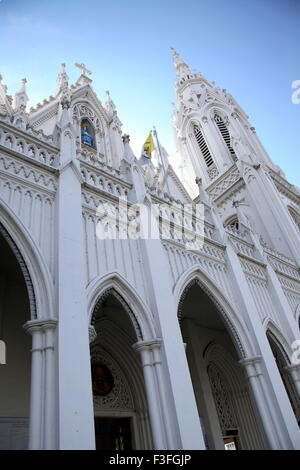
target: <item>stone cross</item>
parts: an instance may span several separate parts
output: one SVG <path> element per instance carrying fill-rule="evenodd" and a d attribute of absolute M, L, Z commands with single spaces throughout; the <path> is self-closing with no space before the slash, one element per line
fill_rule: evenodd
<path fill-rule="evenodd" d="M 93 73 L 87 69 L 85 65 L 86 64 L 80 63 L 82 64 L 75 63 L 74 65 L 80 69 L 81 69 L 83 75 L 86 76 L 86 72 L 87 73 L 90 75 Z"/>

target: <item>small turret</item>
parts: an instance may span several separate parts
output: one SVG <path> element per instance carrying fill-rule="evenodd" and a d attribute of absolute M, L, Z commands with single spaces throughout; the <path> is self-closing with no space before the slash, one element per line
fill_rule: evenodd
<path fill-rule="evenodd" d="M 104 106 L 110 118 L 112 118 L 116 112 L 116 107 L 112 99 L 111 99 L 109 91 L 106 91 L 106 101 Z"/>
<path fill-rule="evenodd" d="M 22 80 L 22 85 L 20 91 L 15 94 L 14 101 L 14 111 L 15 113 L 20 112 L 25 112 L 26 110 L 27 103 L 29 99 L 26 92 L 26 85 L 27 81 L 25 77 Z"/>
<path fill-rule="evenodd" d="M 0 74 L 0 115 L 4 116 L 7 115 L 11 115 L 13 111 L 11 106 L 12 102 L 12 97 L 7 95 L 7 87 L 6 85 L 2 83 L 2 77 Z"/>
<path fill-rule="evenodd" d="M 65 69 L 65 63 L 62 63 L 62 70 L 57 79 L 58 87 L 57 95 L 55 96 L 60 96 L 60 102 L 62 106 L 63 109 L 67 109 L 70 107 L 71 97 L 71 93 L 68 84 L 69 77 L 68 76 Z"/>

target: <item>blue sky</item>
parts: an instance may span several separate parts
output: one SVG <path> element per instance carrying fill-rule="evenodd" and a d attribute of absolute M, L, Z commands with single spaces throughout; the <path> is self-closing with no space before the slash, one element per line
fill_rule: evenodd
<path fill-rule="evenodd" d="M 207 79 L 228 90 L 245 110 L 270 156 L 282 168 L 290 182 L 300 186 L 300 106 L 292 103 L 292 82 L 300 79 L 300 0 L 223 0 L 205 1 L 201 0 L 169 1 L 117 0 L 113 1 L 79 0 L 0 0 L 0 71 L 11 95 L 20 88 L 21 78 L 26 77 L 28 82 L 29 107 L 56 93 L 56 78 L 64 61 L 72 84 L 80 74 L 73 62 L 85 63 L 93 73 L 93 86 L 100 99 L 104 101 L 106 89 L 110 90 L 125 132 L 130 134 L 133 150 L 138 153 L 152 125 L 156 126 L 160 140 L 171 156 L 171 160 L 176 161 L 176 152 L 171 124 L 172 102 L 174 98 L 173 84 L 175 76 L 171 55 L 170 45 L 176 49 L 192 69 L 200 70 Z"/>

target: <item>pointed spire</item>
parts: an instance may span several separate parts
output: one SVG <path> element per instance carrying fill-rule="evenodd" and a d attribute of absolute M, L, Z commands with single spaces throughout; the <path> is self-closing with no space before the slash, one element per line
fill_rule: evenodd
<path fill-rule="evenodd" d="M 109 91 L 106 91 L 106 101 L 104 106 L 110 117 L 114 116 L 113 115 L 116 111 L 116 107 L 112 99 L 111 99 Z"/>
<path fill-rule="evenodd" d="M 58 87 L 57 96 L 60 95 L 60 102 L 62 106 L 63 109 L 68 109 L 70 106 L 71 97 L 71 93 L 69 88 L 68 83 L 69 78 L 66 72 L 65 65 L 65 63 L 62 63 L 62 69 L 61 74 L 60 72 L 57 79 Z"/>
<path fill-rule="evenodd" d="M 11 115 L 13 111 L 11 106 L 12 100 L 11 96 L 7 96 L 7 87 L 6 85 L 2 83 L 2 75 L 0 75 L 0 115 L 4 116 L 5 115 Z"/>
<path fill-rule="evenodd" d="M 186 77 L 192 73 L 190 69 L 186 63 L 180 57 L 178 53 L 171 47 L 176 74 L 179 80 Z"/>
<path fill-rule="evenodd" d="M 68 87 L 68 82 L 69 78 L 66 72 L 65 66 L 65 62 L 60 65 L 62 66 L 62 70 L 61 73 L 58 74 L 57 80 L 58 88 L 58 92 Z"/>
<path fill-rule="evenodd" d="M 18 112 L 25 112 L 26 110 L 26 106 L 29 99 L 26 92 L 26 85 L 27 81 L 25 77 L 22 80 L 22 85 L 20 91 L 15 94 L 14 101 L 14 109 L 15 113 Z"/>
<path fill-rule="evenodd" d="M 192 72 L 188 66 L 175 50 L 171 47 L 176 74 L 178 78 L 178 82 L 177 84 L 175 80 L 175 89 L 182 84 L 187 80 L 192 79 L 197 79 L 204 83 L 208 86 L 211 87 L 210 83 L 204 77 L 201 72 L 195 72 L 197 71 Z"/>

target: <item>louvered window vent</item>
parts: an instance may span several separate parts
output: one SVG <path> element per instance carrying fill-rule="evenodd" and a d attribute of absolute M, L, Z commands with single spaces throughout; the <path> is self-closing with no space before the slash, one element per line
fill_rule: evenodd
<path fill-rule="evenodd" d="M 233 149 L 230 144 L 230 135 L 228 130 L 223 120 L 219 115 L 215 115 L 214 119 L 219 130 L 228 149 L 233 157 L 235 157 L 235 153 Z"/>
<path fill-rule="evenodd" d="M 207 167 L 210 167 L 214 162 L 206 143 L 202 133 L 200 129 L 196 124 L 194 127 L 194 133 L 199 146 Z"/>

